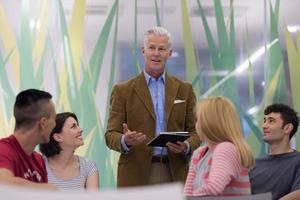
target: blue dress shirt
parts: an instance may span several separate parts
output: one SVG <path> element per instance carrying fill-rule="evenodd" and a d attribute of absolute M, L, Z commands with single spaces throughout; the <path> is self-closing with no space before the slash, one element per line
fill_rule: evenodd
<path fill-rule="evenodd" d="M 164 132 L 166 129 L 165 105 L 165 73 L 164 73 L 157 79 L 156 79 L 152 77 L 144 70 L 144 75 L 150 92 L 154 109 L 156 117 L 156 125 L 155 134 L 156 136 L 160 134 L 160 132 Z M 167 151 L 166 148 L 160 147 L 153 147 L 153 156 L 156 156 L 167 155 Z"/>

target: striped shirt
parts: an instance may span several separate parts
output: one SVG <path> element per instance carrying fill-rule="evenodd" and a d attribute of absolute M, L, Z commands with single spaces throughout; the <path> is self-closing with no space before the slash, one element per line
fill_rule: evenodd
<path fill-rule="evenodd" d="M 49 165 L 48 160 L 45 156 L 44 158 L 48 175 L 48 183 L 50 183 L 55 185 L 60 189 L 58 190 L 67 191 L 80 191 L 85 190 L 86 181 L 88 177 L 94 174 L 99 171 L 98 170 L 96 164 L 92 161 L 86 158 L 79 156 L 80 168 L 80 173 L 77 177 L 69 179 L 62 179 L 56 176 L 52 170 Z"/>
<path fill-rule="evenodd" d="M 225 196 L 229 196 L 250 195 L 251 193 L 248 170 L 242 166 L 238 158 L 238 154 L 235 145 L 229 142 L 223 142 L 213 146 L 210 150 L 207 146 L 201 147 L 195 150 L 191 159 L 190 167 L 184 189 L 184 194 L 187 196 L 210 196 L 214 195 Z"/>

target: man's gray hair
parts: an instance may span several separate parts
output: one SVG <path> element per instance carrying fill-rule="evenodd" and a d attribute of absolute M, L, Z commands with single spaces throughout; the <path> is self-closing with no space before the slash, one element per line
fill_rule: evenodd
<path fill-rule="evenodd" d="M 171 35 L 169 31 L 164 28 L 160 27 L 153 27 L 149 29 L 145 32 L 144 37 L 144 46 L 146 47 L 148 43 L 149 35 L 164 36 L 166 36 L 168 39 L 168 48 L 171 48 Z"/>

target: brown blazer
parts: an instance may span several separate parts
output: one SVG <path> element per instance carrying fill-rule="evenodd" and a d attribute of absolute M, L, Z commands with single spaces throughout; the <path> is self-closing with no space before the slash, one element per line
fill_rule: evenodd
<path fill-rule="evenodd" d="M 144 144 L 131 147 L 128 153 L 121 153 L 118 161 L 117 182 L 117 186 L 131 186 L 146 185 L 149 177 L 152 153 L 152 148 L 145 144 L 155 136 L 155 114 L 150 93 L 143 73 L 124 83 L 114 85 L 110 101 L 110 110 L 107 128 L 105 135 L 107 147 L 116 151 L 121 152 L 121 139 L 123 132 L 122 123 L 128 123 L 128 128 L 132 131 L 143 132 L 147 138 Z M 192 150 L 196 149 L 200 145 L 200 141 L 195 132 L 194 124 L 195 124 L 193 111 L 196 100 L 191 84 L 182 81 L 166 74 L 165 79 L 165 106 L 167 131 L 187 131 L 192 135 L 188 140 Z M 168 152 L 170 169 L 173 181 L 180 181 L 184 182 L 186 178 L 188 169 L 188 159 L 184 155 Z M 186 101 L 174 104 L 174 100 L 184 100 Z"/>

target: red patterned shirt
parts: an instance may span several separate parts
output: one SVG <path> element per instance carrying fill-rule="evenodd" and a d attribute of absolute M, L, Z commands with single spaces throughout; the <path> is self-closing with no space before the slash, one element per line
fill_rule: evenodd
<path fill-rule="evenodd" d="M 33 182 L 42 183 L 47 183 L 47 173 L 44 161 L 42 157 L 39 153 L 35 152 L 34 151 L 31 155 L 27 155 L 22 148 L 17 140 L 14 135 L 9 136 L 0 140 L 0 168 L 5 168 L 11 171 L 16 177 L 20 177 L 28 180 Z"/>

